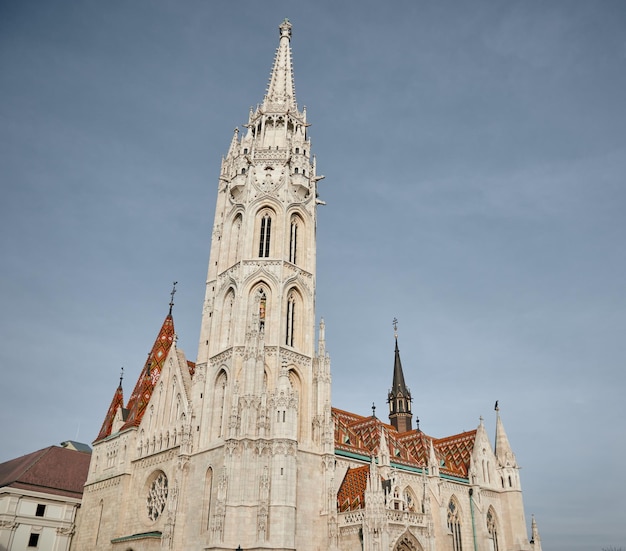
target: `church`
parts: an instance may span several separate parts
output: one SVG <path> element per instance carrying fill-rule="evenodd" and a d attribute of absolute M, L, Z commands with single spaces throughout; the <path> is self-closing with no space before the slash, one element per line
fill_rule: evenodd
<path fill-rule="evenodd" d="M 388 421 L 335 408 L 332 404 L 330 358 L 326 350 L 324 321 L 316 322 L 316 234 L 319 176 L 309 136 L 306 109 L 300 110 L 296 102 L 291 49 L 292 26 L 287 19 L 279 27 L 279 42 L 263 103 L 250 111 L 243 132 L 235 131 L 220 170 L 198 352 L 194 363 L 177 346 L 172 301 L 130 397 L 125 400 L 121 379 L 95 441 L 72 549 L 76 551 L 230 550 L 367 551 L 541 551 L 541 542 L 534 518 L 529 529 L 524 512 L 519 468 L 496 403 L 496 432 L 493 447 L 481 419 L 476 429 L 444 437 L 428 436 L 413 417 L 411 393 L 405 381 L 396 332 L 394 357 L 389 360 Z"/>

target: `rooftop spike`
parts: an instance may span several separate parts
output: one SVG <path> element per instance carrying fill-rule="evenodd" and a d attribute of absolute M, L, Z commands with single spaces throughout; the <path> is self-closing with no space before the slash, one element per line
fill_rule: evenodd
<path fill-rule="evenodd" d="M 384 428 L 383 424 L 380 422 L 380 435 L 379 439 L 378 460 L 380 467 L 390 467 L 390 454 L 388 442 Z"/>
<path fill-rule="evenodd" d="M 286 18 L 279 27 L 280 33 L 280 38 L 279 45 L 277 49 L 274 62 L 266 95 L 263 104 L 263 112 L 271 111 L 273 106 L 277 104 L 281 106 L 281 110 L 297 110 L 296 104 L 290 43 L 292 25 Z"/>
<path fill-rule="evenodd" d="M 318 354 L 321 358 L 326 354 L 325 346 L 325 323 L 323 317 L 319 323 L 318 346 Z"/>
<path fill-rule="evenodd" d="M 530 543 L 532 544 L 535 551 L 541 551 L 541 540 L 535 518 L 533 513 L 531 524 L 531 538 Z"/>

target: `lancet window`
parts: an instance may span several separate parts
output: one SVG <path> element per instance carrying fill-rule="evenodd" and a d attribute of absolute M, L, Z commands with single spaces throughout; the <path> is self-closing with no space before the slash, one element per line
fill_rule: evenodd
<path fill-rule="evenodd" d="M 270 256 L 271 223 L 272 221 L 270 214 L 266 212 L 261 218 L 260 223 L 259 251 L 259 257 L 263 258 Z"/>
<path fill-rule="evenodd" d="M 486 522 L 487 520 L 487 530 L 489 538 L 490 551 L 499 551 L 498 542 L 498 538 L 496 521 L 495 514 L 492 508 L 490 508 L 487 513 Z"/>
<path fill-rule="evenodd" d="M 291 219 L 290 232 L 289 257 L 289 261 L 294 264 L 296 263 L 297 253 L 298 224 L 298 219 L 295 217 Z"/>
<path fill-rule="evenodd" d="M 210 526 L 211 507 L 212 489 L 213 471 L 211 467 L 209 467 L 206 473 L 205 477 L 204 500 L 204 512 L 203 516 L 204 520 L 204 529 L 208 530 Z"/>
<path fill-rule="evenodd" d="M 452 535 L 453 543 L 453 551 L 462 551 L 461 527 L 460 512 L 456 501 L 454 498 L 449 501 L 448 508 L 447 525 Z"/>
<path fill-rule="evenodd" d="M 293 292 L 291 292 L 288 297 L 287 303 L 286 322 L 286 334 L 285 345 L 293 347 L 294 343 L 294 326 L 295 318 L 296 302 L 295 297 Z"/>

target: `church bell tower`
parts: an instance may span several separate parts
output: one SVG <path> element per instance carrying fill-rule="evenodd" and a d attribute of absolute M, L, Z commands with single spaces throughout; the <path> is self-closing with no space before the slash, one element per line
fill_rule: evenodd
<path fill-rule="evenodd" d="M 221 165 L 193 393 L 194 409 L 194 449 L 206 454 L 212 477 L 211 509 L 207 521 L 207 542 L 213 548 L 260 547 L 276 549 L 308 548 L 307 532 L 320 530 L 325 519 L 318 514 L 329 507 L 325 502 L 334 467 L 332 423 L 330 409 L 330 362 L 325 352 L 322 324 L 317 354 L 315 346 L 316 219 L 318 174 L 311 151 L 306 111 L 297 107 L 293 77 L 290 22 L 286 19 L 280 26 L 280 38 L 265 98 L 256 109 L 251 109 L 242 134 L 237 128 Z M 307 525 L 301 533 L 295 527 Z"/>

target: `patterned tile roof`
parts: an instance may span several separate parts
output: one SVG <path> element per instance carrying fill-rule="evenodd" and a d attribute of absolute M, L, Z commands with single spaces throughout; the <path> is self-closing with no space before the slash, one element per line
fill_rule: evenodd
<path fill-rule="evenodd" d="M 457 476 L 468 478 L 469 467 L 477 430 L 472 430 L 455 435 L 440 439 L 434 441 L 435 450 L 444 462 L 440 469 L 442 471 Z"/>
<path fill-rule="evenodd" d="M 160 331 L 148 356 L 147 360 L 136 384 L 127 406 L 128 414 L 127 420 L 121 430 L 139 425 L 141 421 L 153 391 L 158 381 L 166 358 L 174 341 L 174 324 L 172 316 L 170 312 L 166 317 L 163 323 Z"/>
<path fill-rule="evenodd" d="M 360 467 L 348 469 L 340 486 L 337 497 L 337 503 L 339 511 L 343 512 L 364 508 L 365 500 L 364 494 L 366 489 L 369 472 L 369 465 L 365 465 Z"/>
<path fill-rule="evenodd" d="M 0 464 L 0 487 L 9 487 L 81 499 L 83 487 L 87 477 L 91 457 L 90 453 L 82 452 L 56 446 L 51 446 L 27 455 Z"/>
<path fill-rule="evenodd" d="M 476 430 L 466 432 L 439 439 L 431 437 L 418 429 L 399 434 L 394 427 L 374 417 L 365 417 L 342 410 L 333 407 L 332 411 L 335 427 L 335 449 L 369 457 L 379 453 L 381 428 L 385 431 L 391 461 L 397 464 L 420 468 L 427 466 L 430 452 L 430 443 L 432 442 L 441 473 L 468 479 L 469 465 L 476 435 Z"/>
<path fill-rule="evenodd" d="M 112 426 L 117 412 L 119 408 L 124 406 L 123 391 L 121 381 L 117 388 L 99 433 L 95 441 L 99 441 L 110 435 L 112 431 Z"/>

